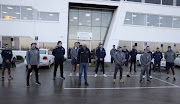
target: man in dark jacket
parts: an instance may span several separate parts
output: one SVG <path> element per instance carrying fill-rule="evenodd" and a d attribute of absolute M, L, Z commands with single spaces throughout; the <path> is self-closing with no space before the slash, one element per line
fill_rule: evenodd
<path fill-rule="evenodd" d="M 78 85 L 81 86 L 81 80 L 83 69 L 84 71 L 84 75 L 85 85 L 88 86 L 89 85 L 87 81 L 87 76 L 88 64 L 88 62 L 90 67 L 91 63 L 91 54 L 89 49 L 88 49 L 86 44 L 84 43 L 81 49 L 79 49 L 78 54 L 78 60 L 77 64 L 78 62 L 77 66 L 79 66 L 79 80 Z"/>
<path fill-rule="evenodd" d="M 128 77 L 130 77 L 128 69 L 129 57 L 129 52 L 126 47 L 127 46 L 123 46 L 123 50 L 122 51 L 125 55 L 125 60 L 124 64 L 126 67 L 127 78 Z"/>
<path fill-rule="evenodd" d="M 130 58 L 131 63 L 130 68 L 130 73 L 132 70 L 132 64 L 134 64 L 134 72 L 136 72 L 136 59 L 137 53 L 136 46 L 131 47 L 133 48 L 130 52 L 131 60 Z"/>
<path fill-rule="evenodd" d="M 95 71 L 95 76 L 93 77 L 97 77 L 98 68 L 100 64 L 101 64 L 104 77 L 107 77 L 104 70 L 104 59 L 106 55 L 106 53 L 105 49 L 104 49 L 102 44 L 101 43 L 96 51 L 96 55 L 97 59 L 96 62 L 97 60 L 97 65 Z"/>
<path fill-rule="evenodd" d="M 5 69 L 8 69 L 8 73 L 9 77 L 8 79 L 10 80 L 14 79 L 11 77 L 11 72 L 10 67 L 11 69 L 11 63 L 12 57 L 13 55 L 12 50 L 9 49 L 8 44 L 5 44 L 5 48 L 2 52 L 1 55 L 3 60 L 2 65 L 2 81 L 4 81 L 4 75 Z"/>
<path fill-rule="evenodd" d="M 163 57 L 163 56 L 158 47 L 157 47 L 156 51 L 153 55 L 154 61 L 154 73 L 155 73 L 157 65 L 158 65 L 159 72 L 161 73 L 160 64 L 161 64 L 161 60 Z"/>
<path fill-rule="evenodd" d="M 54 79 L 53 77 L 54 81 L 56 78 L 56 74 L 58 66 L 60 65 L 60 70 L 61 78 L 64 79 L 66 78 L 63 76 L 63 66 L 64 58 L 65 50 L 62 46 L 62 42 L 60 41 L 58 41 L 57 46 L 53 49 L 52 53 L 54 57 L 55 55 L 55 60 L 54 73 Z"/>

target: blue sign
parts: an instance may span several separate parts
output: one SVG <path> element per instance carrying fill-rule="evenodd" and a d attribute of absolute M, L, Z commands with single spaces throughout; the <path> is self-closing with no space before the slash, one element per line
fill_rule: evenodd
<path fill-rule="evenodd" d="M 38 36 L 35 36 L 35 40 L 38 41 Z"/>
<path fill-rule="evenodd" d="M 174 43 L 174 47 L 176 47 L 176 43 Z"/>
<path fill-rule="evenodd" d="M 147 42 L 144 42 L 144 45 L 147 46 Z"/>

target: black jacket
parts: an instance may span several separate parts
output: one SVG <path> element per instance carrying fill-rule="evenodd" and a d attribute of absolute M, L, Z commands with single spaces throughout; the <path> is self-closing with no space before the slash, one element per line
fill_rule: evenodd
<path fill-rule="evenodd" d="M 136 60 L 137 50 L 136 49 L 132 49 L 130 52 L 131 60 Z"/>
<path fill-rule="evenodd" d="M 55 56 L 55 61 L 64 61 L 64 58 L 65 50 L 62 46 L 60 47 L 59 48 L 58 46 L 54 48 L 52 52 L 53 56 Z"/>
<path fill-rule="evenodd" d="M 81 48 L 80 50 L 79 48 L 78 55 L 78 63 L 77 61 L 78 65 L 80 63 L 89 63 L 87 62 L 91 63 L 91 54 L 88 48 L 84 49 L 85 48 Z"/>
<path fill-rule="evenodd" d="M 13 54 L 11 50 L 3 50 L 1 54 L 2 58 L 3 58 L 3 62 L 5 62 L 5 60 L 9 60 L 11 63 L 11 61 Z"/>
<path fill-rule="evenodd" d="M 106 55 L 106 52 L 104 48 L 103 48 L 101 51 L 99 47 L 96 51 L 96 55 L 99 61 L 100 58 L 103 58 L 104 59 Z"/>

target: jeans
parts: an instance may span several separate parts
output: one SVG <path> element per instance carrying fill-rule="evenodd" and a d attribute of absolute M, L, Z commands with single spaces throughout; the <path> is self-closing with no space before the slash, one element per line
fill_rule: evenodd
<path fill-rule="evenodd" d="M 84 79 L 86 83 L 87 81 L 87 73 L 88 67 L 88 63 L 80 63 L 79 70 L 79 83 L 81 83 L 81 79 L 83 70 L 84 70 Z"/>
<path fill-rule="evenodd" d="M 142 66 L 141 71 L 140 80 L 142 80 L 144 74 L 146 71 L 147 80 L 149 80 L 150 79 L 149 74 L 149 66 L 145 67 L 146 66 Z"/>
<path fill-rule="evenodd" d="M 60 65 L 60 73 L 62 78 L 63 76 L 63 61 L 56 62 L 55 60 L 54 73 L 54 77 L 56 77 L 56 74 L 58 66 Z"/>

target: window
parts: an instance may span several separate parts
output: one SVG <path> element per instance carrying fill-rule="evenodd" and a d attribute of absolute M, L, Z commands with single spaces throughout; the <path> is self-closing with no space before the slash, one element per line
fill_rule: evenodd
<path fill-rule="evenodd" d="M 21 7 L 21 11 L 22 15 L 21 13 L 21 19 L 24 20 L 37 20 L 38 18 L 38 14 L 39 16 L 38 12 L 39 11 L 37 11 L 31 7 Z"/>
<path fill-rule="evenodd" d="M 2 18 L 5 19 L 20 19 L 20 7 L 16 6 L 10 6 L 2 5 Z"/>
<path fill-rule="evenodd" d="M 0 6 L 0 19 L 1 17 L 1 4 Z"/>
<path fill-rule="evenodd" d="M 59 13 L 55 13 L 47 12 L 40 12 L 40 17 L 37 19 L 41 20 L 52 21 L 59 21 Z"/>
<path fill-rule="evenodd" d="M 78 17 L 78 12 L 70 12 L 69 19 L 69 25 L 78 25 L 79 15 Z"/>
<path fill-rule="evenodd" d="M 91 12 L 87 11 L 81 11 L 83 12 L 79 12 L 79 25 L 91 26 Z"/>
<path fill-rule="evenodd" d="M 173 28 L 180 28 L 180 17 L 174 17 L 173 20 Z"/>
<path fill-rule="evenodd" d="M 125 20 L 124 19 L 124 24 L 132 24 L 132 13 L 126 13 Z"/>
<path fill-rule="evenodd" d="M 78 26 L 69 26 L 69 39 L 77 39 Z"/>
<path fill-rule="evenodd" d="M 160 21 L 160 27 L 172 27 L 172 17 L 168 16 L 161 16 L 159 17 Z"/>
<path fill-rule="evenodd" d="M 162 0 L 162 4 L 165 5 L 173 5 L 173 0 Z"/>
<path fill-rule="evenodd" d="M 93 13 L 92 14 L 92 26 L 101 26 L 101 12 L 95 12 Z"/>
<path fill-rule="evenodd" d="M 102 13 L 102 19 L 101 26 L 107 27 L 108 26 L 109 26 L 111 21 L 112 15 L 111 13 L 104 13 L 106 12 Z"/>
<path fill-rule="evenodd" d="M 141 0 L 126 0 L 128 1 L 139 2 L 141 2 Z"/>
<path fill-rule="evenodd" d="M 100 32 L 101 33 L 100 27 L 92 27 L 92 40 L 100 40 L 100 36 L 101 38 L 100 34 L 101 36 Z"/>
<path fill-rule="evenodd" d="M 146 15 L 145 14 L 141 14 L 133 13 L 132 18 L 133 16 L 133 25 L 145 25 L 146 23 Z"/>
<path fill-rule="evenodd" d="M 180 0 L 177 0 L 176 2 L 176 6 L 180 6 Z"/>
<path fill-rule="evenodd" d="M 156 4 L 161 4 L 161 0 L 145 0 L 145 3 L 149 3 Z"/>
<path fill-rule="evenodd" d="M 147 26 L 155 26 L 159 27 L 159 16 L 155 15 L 147 15 Z"/>
<path fill-rule="evenodd" d="M 46 54 L 46 50 L 39 50 L 39 53 L 42 54 Z"/>

